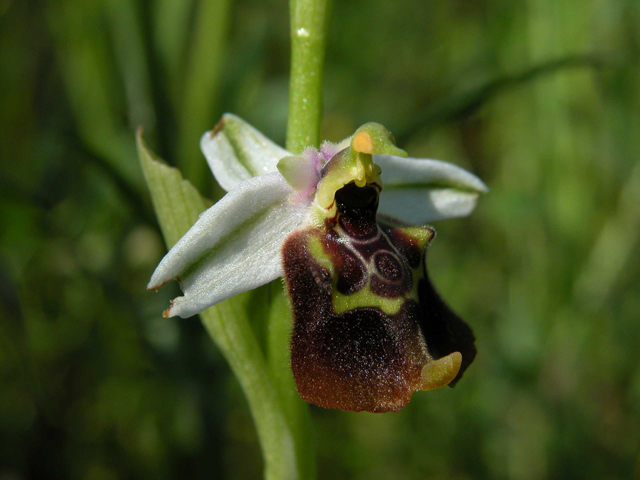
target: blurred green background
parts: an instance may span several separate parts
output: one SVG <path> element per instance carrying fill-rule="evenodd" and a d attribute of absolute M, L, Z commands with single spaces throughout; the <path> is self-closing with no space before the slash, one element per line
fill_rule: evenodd
<path fill-rule="evenodd" d="M 478 174 L 492 188 L 471 217 L 440 222 L 430 256 L 430 270 L 445 299 L 475 328 L 479 355 L 457 388 L 417 394 L 402 413 L 378 415 L 312 409 L 316 429 L 319 479 L 640 479 L 640 240 L 640 3 L 636 0 L 335 0 L 330 26 L 326 66 L 324 138 L 339 140 L 368 120 L 385 124 L 410 154 L 452 161 Z M 162 319 L 160 314 L 177 291 L 175 284 L 154 295 L 144 286 L 165 250 L 136 157 L 133 132 L 141 124 L 151 145 L 212 199 L 219 195 L 198 148 L 199 137 L 226 111 L 236 113 L 282 144 L 286 126 L 288 78 L 288 4 L 282 0 L 0 0 L 0 479 L 47 478 L 105 479 L 128 478 L 260 478 L 263 464 L 244 394 L 198 320 Z"/>

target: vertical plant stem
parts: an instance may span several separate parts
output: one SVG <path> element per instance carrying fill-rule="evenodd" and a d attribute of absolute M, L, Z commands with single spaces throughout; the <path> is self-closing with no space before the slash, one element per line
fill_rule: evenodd
<path fill-rule="evenodd" d="M 288 120 L 286 144 L 287 149 L 294 153 L 300 153 L 307 146 L 318 146 L 320 138 L 320 131 L 323 105 L 322 98 L 322 78 L 324 65 L 326 34 L 330 5 L 330 0 L 291 0 L 290 5 L 292 49 Z"/>

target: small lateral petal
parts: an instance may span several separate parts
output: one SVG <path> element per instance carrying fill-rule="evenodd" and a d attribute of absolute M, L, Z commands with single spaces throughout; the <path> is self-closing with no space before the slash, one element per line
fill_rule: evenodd
<path fill-rule="evenodd" d="M 308 193 L 314 190 L 319 179 L 320 171 L 324 163 L 320 158 L 320 154 L 312 148 L 304 150 L 303 155 L 295 156 L 284 156 L 277 164 L 278 169 L 289 185 L 297 191 Z"/>
<path fill-rule="evenodd" d="M 204 134 L 201 140 L 201 148 L 216 179 L 227 192 L 244 180 L 257 176 L 277 172 L 277 163 L 283 157 L 291 154 L 287 151 L 273 142 L 256 129 L 236 115 L 227 113 L 223 115 L 220 121 L 213 130 Z"/>
<path fill-rule="evenodd" d="M 279 251 L 284 238 L 303 223 L 306 216 L 306 208 L 289 203 L 288 198 L 293 192 L 279 173 L 256 177 L 241 183 L 212 207 L 203 213 L 195 224 L 170 251 L 161 262 L 152 276 L 148 289 L 156 289 L 172 279 L 179 278 L 184 295 L 175 299 L 166 314 L 172 316 L 189 317 L 225 299 L 269 282 L 282 274 Z"/>

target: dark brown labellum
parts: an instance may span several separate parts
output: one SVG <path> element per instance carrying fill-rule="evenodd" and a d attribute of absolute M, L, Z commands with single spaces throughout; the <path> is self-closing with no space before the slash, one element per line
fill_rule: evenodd
<path fill-rule="evenodd" d="M 427 275 L 425 260 L 426 248 L 434 232 L 428 227 L 397 228 L 376 222 L 379 188 L 374 185 L 359 187 L 349 184 L 336 192 L 337 215 L 320 227 L 298 230 L 289 236 L 283 246 L 284 273 L 294 317 L 294 324 L 291 345 L 291 364 L 299 395 L 309 402 L 324 407 L 355 411 L 386 412 L 400 410 L 408 403 L 414 391 L 455 384 L 476 355 L 474 337 L 468 325 L 449 309 L 434 289 Z M 450 368 L 450 361 L 436 362 L 459 351 L 463 360 Z M 451 375 L 431 380 L 432 371 L 437 377 L 444 368 Z"/>

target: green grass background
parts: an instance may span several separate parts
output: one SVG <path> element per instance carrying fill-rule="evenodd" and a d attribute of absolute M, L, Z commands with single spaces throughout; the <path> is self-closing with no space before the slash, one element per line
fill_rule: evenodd
<path fill-rule="evenodd" d="M 457 388 L 418 394 L 399 414 L 358 414 L 313 408 L 320 479 L 640 479 L 640 53 L 640 3 L 635 0 L 335 0 L 328 38 L 323 136 L 335 142 L 368 120 L 385 124 L 411 155 L 449 160 L 478 174 L 491 188 L 471 217 L 436 223 L 438 236 L 430 251 L 430 271 L 443 296 L 475 329 L 479 355 Z M 282 144 L 286 126 L 289 48 L 288 5 L 283 0 L 0 0 L 0 479 L 67 478 L 94 480 L 125 478 L 260 478 L 263 463 L 244 395 L 198 320 L 162 319 L 159 315 L 178 290 L 174 285 L 154 295 L 144 286 L 165 250 L 136 157 L 133 132 L 141 124 L 152 146 L 212 199 L 220 195 L 198 149 L 198 138 L 226 111 L 236 113 Z"/>

